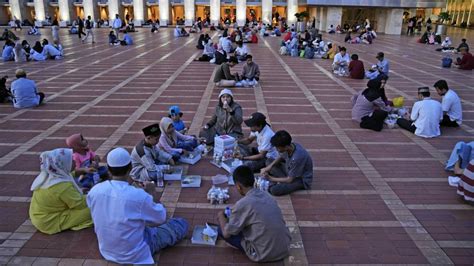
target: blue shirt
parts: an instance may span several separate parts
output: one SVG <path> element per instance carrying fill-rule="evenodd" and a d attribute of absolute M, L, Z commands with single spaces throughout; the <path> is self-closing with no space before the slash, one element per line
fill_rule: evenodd
<path fill-rule="evenodd" d="M 39 100 L 40 98 L 37 92 L 36 86 L 34 81 L 26 78 L 20 78 L 12 82 L 11 86 L 11 90 L 13 97 L 13 103 L 15 108 L 26 108 L 33 107 L 39 105 Z"/>
<path fill-rule="evenodd" d="M 131 37 L 127 34 L 124 35 L 124 40 L 127 45 L 132 45 L 133 43 L 133 41 Z"/>
<path fill-rule="evenodd" d="M 14 60 L 14 56 L 13 47 L 8 45 L 9 46 L 5 46 L 5 48 L 3 50 L 2 55 L 3 61 L 12 61 Z"/>
<path fill-rule="evenodd" d="M 379 69 L 381 69 L 384 74 L 388 76 L 389 74 L 389 64 L 388 60 L 384 59 L 383 60 L 378 62 L 377 65 Z"/>
<path fill-rule="evenodd" d="M 162 204 L 157 204 L 153 202 L 152 196 L 147 193 L 142 189 L 139 189 L 128 184 L 128 182 L 112 180 L 103 182 L 96 185 L 92 188 L 87 196 L 87 204 L 90 209 L 99 244 L 99 250 L 104 258 L 119 264 L 155 264 L 149 246 L 145 241 L 144 235 L 146 223 L 156 224 L 157 225 L 166 221 L 166 211 Z"/>
<path fill-rule="evenodd" d="M 179 121 L 173 121 L 173 125 L 176 131 L 181 131 L 185 129 L 185 126 L 182 120 L 177 120 Z"/>

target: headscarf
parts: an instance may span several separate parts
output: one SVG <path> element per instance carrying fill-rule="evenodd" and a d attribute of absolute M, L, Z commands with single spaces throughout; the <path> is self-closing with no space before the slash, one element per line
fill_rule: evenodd
<path fill-rule="evenodd" d="M 381 90 L 380 92 L 381 83 L 380 79 L 372 79 L 367 83 L 367 87 L 362 93 L 368 101 L 372 102 L 373 101 L 380 97 L 381 97 Z"/>
<path fill-rule="evenodd" d="M 83 134 L 77 133 L 79 134 L 74 134 L 67 138 L 66 141 L 67 146 L 72 149 L 78 151 L 82 151 L 86 152 L 90 150 L 89 149 L 88 145 L 84 145 L 82 141 L 84 139 L 82 135 Z"/>
<path fill-rule="evenodd" d="M 41 53 L 43 52 L 43 48 L 40 42 L 38 41 L 37 40 L 33 48 L 33 51 L 34 49 L 37 53 Z"/>
<path fill-rule="evenodd" d="M 74 179 L 71 175 L 70 172 L 72 165 L 72 149 L 59 148 L 54 150 L 48 151 L 41 153 L 40 158 L 40 174 L 36 177 L 31 186 L 31 192 L 40 189 L 45 189 L 62 182 L 71 182 L 77 190 L 78 192 L 82 194 L 82 190 L 78 187 Z"/>
<path fill-rule="evenodd" d="M 167 117 L 163 117 L 160 122 L 160 127 L 162 134 L 164 137 L 169 146 L 174 147 L 176 147 L 177 141 L 177 135 L 175 130 L 170 134 L 167 133 L 167 131 L 170 125 L 173 125 L 173 121 L 171 118 Z"/>

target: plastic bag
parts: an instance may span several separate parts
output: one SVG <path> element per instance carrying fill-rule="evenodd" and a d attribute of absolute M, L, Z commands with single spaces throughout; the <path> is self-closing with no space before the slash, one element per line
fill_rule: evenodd
<path fill-rule="evenodd" d="M 398 97 L 392 99 L 393 105 L 394 107 L 399 108 L 403 107 L 404 103 L 404 97 L 402 96 Z"/>

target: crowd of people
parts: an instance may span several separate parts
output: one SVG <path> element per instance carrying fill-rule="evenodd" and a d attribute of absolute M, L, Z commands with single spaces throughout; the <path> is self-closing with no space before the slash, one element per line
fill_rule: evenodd
<path fill-rule="evenodd" d="M 232 206 L 230 215 L 220 210 L 217 215 L 219 236 L 254 262 L 265 262 L 281 260 L 289 255 L 291 237 L 274 196 L 288 195 L 296 191 L 312 189 L 314 163 L 309 152 L 285 130 L 274 132 L 265 115 L 258 111 L 245 118 L 244 111 L 230 88 L 220 90 L 213 114 L 201 129 L 198 136 L 188 135 L 181 108 L 176 105 L 170 107 L 166 116 L 142 129 L 143 138 L 138 139 L 131 153 L 119 146 L 107 153 L 105 165 L 90 146 L 86 136 L 77 133 L 65 138 L 65 147 L 40 153 L 40 172 L 31 185 L 32 196 L 29 213 L 32 224 L 44 234 L 54 234 L 67 230 L 78 230 L 93 227 L 97 236 L 100 252 L 105 259 L 120 264 L 154 264 L 153 254 L 167 247 L 173 246 L 186 237 L 190 224 L 186 219 L 177 217 L 169 218 L 155 187 L 165 187 L 164 176 L 170 167 L 178 164 L 181 159 L 197 149 L 200 144 L 212 145 L 216 136 L 229 135 L 237 139 L 237 151 L 233 156 L 244 163 L 232 172 L 236 191 L 243 197 Z M 279 29 L 265 25 L 239 28 L 229 34 L 226 28 L 215 45 L 208 34 L 201 34 L 196 47 L 204 52 L 196 61 L 208 61 L 217 64 L 213 81 L 219 87 L 249 87 L 257 85 L 260 79 L 260 67 L 254 62 L 246 43 L 258 43 L 257 33 L 262 37 L 285 34 L 281 47 L 282 53 L 311 59 L 318 56 L 333 60 L 332 69 L 335 74 L 356 79 L 368 79 L 367 88 L 352 97 L 352 119 L 358 122 L 361 128 L 380 131 L 390 113 L 401 113 L 385 95 L 385 86 L 390 76 L 390 64 L 382 51 L 376 55 L 377 62 L 367 72 L 357 54 L 348 55 L 346 47 L 336 47 L 322 40 L 322 35 L 312 29 L 297 35 L 295 28 Z M 418 98 L 410 112 L 406 112 L 395 122 L 403 129 L 425 138 L 440 136 L 440 127 L 459 127 L 462 123 L 461 99 L 445 80 L 439 80 L 433 86 L 442 99 L 441 103 L 430 98 L 430 87 L 417 88 Z M 457 144 L 446 167 L 462 178 L 457 192 L 469 201 L 474 201 L 474 191 L 470 185 L 474 179 L 474 142 Z M 26 71 L 19 69 L 5 99 L 12 101 L 15 108 L 28 108 L 42 104 L 45 95 L 37 90 L 35 82 L 27 78 Z M 58 37 L 51 46 L 46 39 L 26 51 L 27 42 L 15 43 L 7 32 L 8 37 L 2 55 L 5 61 L 17 60 L 16 46 L 24 50 L 26 58 L 60 59 L 63 55 Z M 109 35 L 109 44 L 131 45 L 133 41 L 125 29 L 122 42 L 118 38 L 124 24 L 117 15 Z M 270 182 L 268 193 L 254 187 L 256 173 Z M 82 29 L 79 22 L 79 37 L 83 43 L 90 36 L 95 43 L 90 16 L 85 24 L 87 33 L 81 39 Z M 468 48 L 460 47 L 463 58 L 456 63 L 462 66 L 470 62 Z M 188 33 L 178 26 L 174 31 L 174 37 L 184 37 Z M 230 69 L 242 62 L 242 72 L 232 74 Z M 251 133 L 244 137 L 242 124 L 248 127 Z M 6 81 L 5 76 L 0 82 L 0 92 Z M 371 31 L 370 24 L 366 28 L 366 34 Z"/>

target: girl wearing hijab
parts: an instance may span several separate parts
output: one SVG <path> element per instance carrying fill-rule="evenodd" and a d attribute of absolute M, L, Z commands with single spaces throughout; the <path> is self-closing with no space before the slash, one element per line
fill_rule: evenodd
<path fill-rule="evenodd" d="M 200 50 L 204 49 L 205 40 L 205 36 L 204 34 L 200 34 L 200 36 L 198 40 L 198 42 L 196 46 L 197 49 L 202 49 Z"/>
<path fill-rule="evenodd" d="M 160 122 L 160 128 L 162 133 L 159 139 L 158 146 L 166 152 L 172 155 L 174 160 L 178 160 L 182 156 L 187 156 L 188 152 L 192 151 L 196 148 L 198 144 L 197 140 L 194 136 L 184 135 L 176 131 L 173 125 L 173 120 L 168 117 L 163 117 Z"/>
<path fill-rule="evenodd" d="M 30 55 L 30 59 L 36 61 L 44 61 L 46 60 L 46 56 L 44 52 L 43 51 L 43 47 L 39 41 L 37 41 L 34 46 L 31 50 Z"/>
<path fill-rule="evenodd" d="M 15 62 L 19 63 L 20 62 L 25 62 L 27 61 L 27 57 L 26 52 L 25 52 L 21 43 L 18 42 L 15 44 L 14 51 Z"/>
<path fill-rule="evenodd" d="M 32 224 L 40 231 L 46 234 L 54 234 L 66 230 L 79 230 L 93 226 L 90 211 L 86 204 L 86 198 L 70 173 L 75 168 L 72 149 L 67 149 L 61 148 L 50 151 L 43 152 L 40 157 L 41 165 L 41 171 L 34 181 L 31 187 L 33 194 L 30 205 L 29 214 Z"/>
<path fill-rule="evenodd" d="M 381 131 L 383 127 L 384 119 L 388 116 L 388 112 L 392 109 L 386 105 L 383 99 L 384 95 L 383 85 L 386 84 L 378 78 L 371 80 L 367 83 L 367 88 L 360 93 L 352 97 L 352 119 L 360 123 L 360 128 L 370 129 L 376 131 Z"/>
<path fill-rule="evenodd" d="M 241 138 L 243 136 L 242 129 L 241 125 L 243 121 L 243 116 L 242 107 L 237 103 L 234 100 L 232 92 L 230 89 L 223 89 L 219 94 L 219 102 L 215 109 L 214 113 L 212 117 L 205 125 L 199 136 L 205 139 L 207 145 L 213 144 L 215 135 L 229 135 L 237 139 Z"/>
<path fill-rule="evenodd" d="M 96 153 L 90 149 L 88 145 L 88 141 L 84 138 L 82 134 L 74 134 L 66 139 L 67 146 L 73 150 L 73 159 L 75 163 L 75 173 L 77 177 L 79 175 L 78 182 L 81 187 L 90 189 L 94 185 L 98 183 L 100 179 L 105 179 L 108 172 L 106 166 L 99 166 L 100 161 L 100 157 Z"/>

